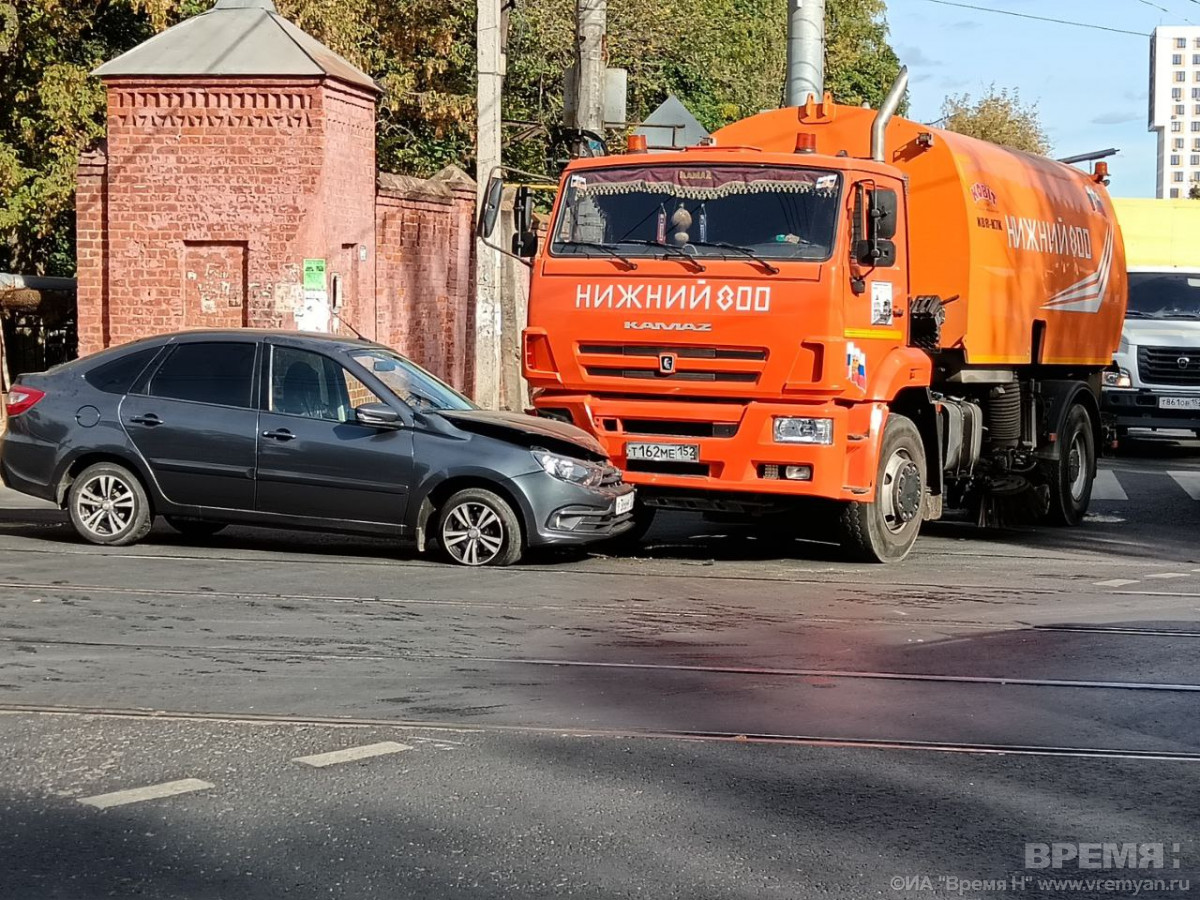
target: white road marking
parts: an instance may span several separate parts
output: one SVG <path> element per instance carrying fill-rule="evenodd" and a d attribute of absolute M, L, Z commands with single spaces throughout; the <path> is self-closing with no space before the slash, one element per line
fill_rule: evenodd
<path fill-rule="evenodd" d="M 1186 573 L 1153 573 L 1146 575 L 1147 578 L 1154 579 L 1169 579 L 1186 578 L 1190 576 Z"/>
<path fill-rule="evenodd" d="M 1110 587 L 1120 587 L 1137 583 L 1137 579 L 1122 579 L 1118 578 L 1108 580 L 1093 582 L 1093 586 Z"/>
<path fill-rule="evenodd" d="M 387 741 L 378 743 L 304 757 L 294 758 L 292 762 L 319 768 L 413 749 L 411 746 L 391 741 Z"/>
<path fill-rule="evenodd" d="M 1097 472 L 1094 480 L 1091 499 L 1102 501 L 1122 501 L 1129 500 L 1114 471 L 1106 469 L 1102 469 Z"/>
<path fill-rule="evenodd" d="M 1167 474 L 1194 500 L 1200 500 L 1200 472 L 1194 471 L 1169 471 Z"/>
<path fill-rule="evenodd" d="M 150 786 L 114 792 L 78 799 L 79 803 L 102 809 L 150 800 L 174 796 L 186 793 L 211 789 L 215 785 L 198 779 L 183 779 Z"/>

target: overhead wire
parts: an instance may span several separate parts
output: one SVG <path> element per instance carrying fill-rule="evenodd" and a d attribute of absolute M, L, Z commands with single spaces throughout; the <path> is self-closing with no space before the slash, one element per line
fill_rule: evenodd
<path fill-rule="evenodd" d="M 940 5 L 998 14 L 1025 19 L 1084 28 L 1113 33 L 1132 35 L 1145 38 L 1150 37 L 1148 33 L 1083 22 L 1053 18 L 975 5 L 949 0 L 926 0 L 924 1 Z M 1191 0 L 1199 5 L 1200 0 Z"/>

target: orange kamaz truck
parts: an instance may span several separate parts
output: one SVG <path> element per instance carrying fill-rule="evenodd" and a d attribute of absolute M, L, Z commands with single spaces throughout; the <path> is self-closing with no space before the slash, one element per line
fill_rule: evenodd
<path fill-rule="evenodd" d="M 538 414 L 574 423 L 596 435 L 638 490 L 640 524 L 662 507 L 741 515 L 789 513 L 866 561 L 897 561 L 909 553 L 924 520 L 938 519 L 946 508 L 964 508 L 980 522 L 1034 519 L 1073 526 L 1088 508 L 1100 442 L 1100 383 L 1120 338 L 1128 288 L 1122 242 L 1100 163 L 1096 174 L 892 116 L 904 87 L 903 74 L 880 111 L 823 102 L 765 112 L 722 129 L 703 145 L 680 152 L 640 152 L 571 161 L 563 175 L 544 246 L 538 249 L 520 214 L 514 249 L 533 260 L 523 364 Z"/>

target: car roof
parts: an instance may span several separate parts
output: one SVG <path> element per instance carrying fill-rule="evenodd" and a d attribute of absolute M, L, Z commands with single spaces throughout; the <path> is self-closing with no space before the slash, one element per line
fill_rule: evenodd
<path fill-rule="evenodd" d="M 136 345 L 142 346 L 172 342 L 196 342 L 217 339 L 226 339 L 231 338 L 245 340 L 277 339 L 291 341 L 302 344 L 320 344 L 353 347 L 383 347 L 385 346 L 359 337 L 318 332 L 306 332 L 282 329 L 230 328 L 221 329 L 184 330 L 156 335 L 111 348 L 112 349 L 131 348 Z"/>

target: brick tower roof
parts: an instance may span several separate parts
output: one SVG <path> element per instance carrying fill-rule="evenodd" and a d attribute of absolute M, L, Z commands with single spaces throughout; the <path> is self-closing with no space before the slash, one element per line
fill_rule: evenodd
<path fill-rule="evenodd" d="M 102 77 L 197 76 L 243 76 L 276 77 L 283 76 L 330 77 L 376 92 L 380 90 L 371 77 L 278 14 L 272 0 L 217 0 L 212 9 L 178 24 L 96 69 L 93 73 Z"/>

